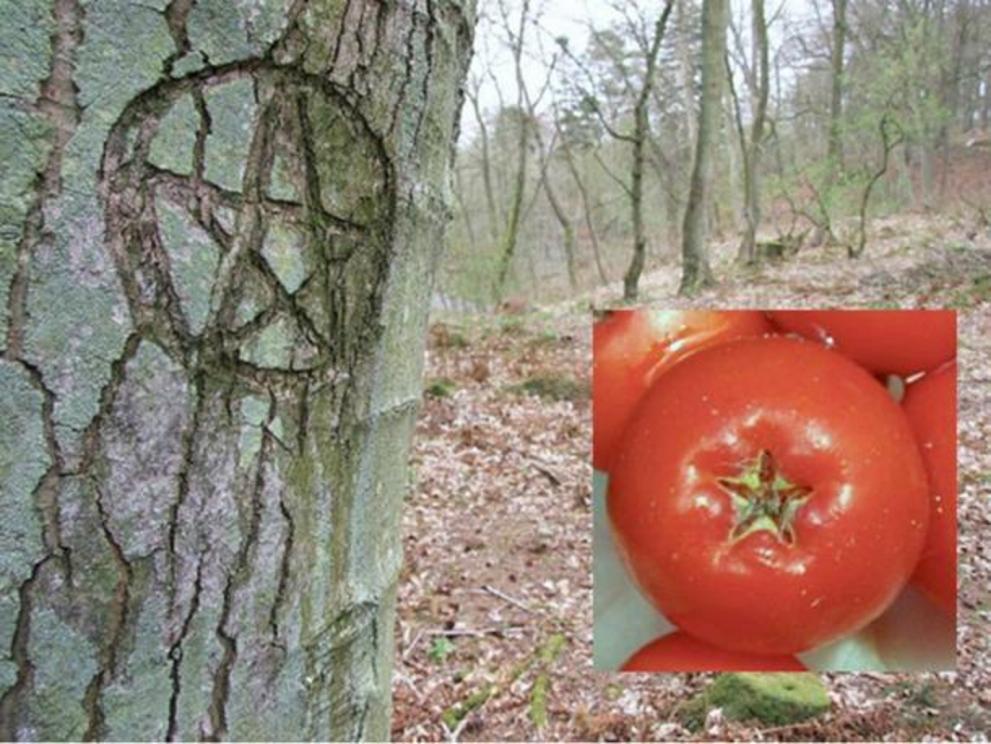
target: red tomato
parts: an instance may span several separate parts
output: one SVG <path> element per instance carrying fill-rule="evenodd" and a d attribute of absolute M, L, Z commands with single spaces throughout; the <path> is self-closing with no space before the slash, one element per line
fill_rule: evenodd
<path fill-rule="evenodd" d="M 826 311 L 773 311 L 769 314 L 775 325 L 784 330 L 797 333 L 807 338 L 824 342 L 873 372 L 884 374 L 891 373 L 905 375 L 932 369 L 953 358 L 956 352 L 956 317 L 954 311 L 940 310 L 830 310 Z"/>
<path fill-rule="evenodd" d="M 850 360 L 817 344 L 785 336 L 731 341 L 695 354 L 668 371 L 644 397 L 625 432 L 609 483 L 607 507 L 619 549 L 639 586 L 669 620 L 692 635 L 717 646 L 754 653 L 792 654 L 833 641 L 866 625 L 884 610 L 907 580 L 918 560 L 929 522 L 926 473 L 905 414 L 876 380 Z"/>
<path fill-rule="evenodd" d="M 762 313 L 755 311 L 671 311 L 638 309 L 613 311 L 593 326 L 593 466 L 607 472 L 623 429 L 638 401 L 656 377 L 680 360 L 701 349 L 730 339 L 763 334 L 772 328 Z"/>
<path fill-rule="evenodd" d="M 641 672 L 694 672 L 717 671 L 799 671 L 807 669 L 796 657 L 788 655 L 760 655 L 722 649 L 698 640 L 682 632 L 678 631 L 657 639 L 642 647 L 624 663 L 620 671 Z"/>
<path fill-rule="evenodd" d="M 913 582 L 929 597 L 952 616 L 956 611 L 956 514 L 957 492 L 956 459 L 956 363 L 953 362 L 927 374 L 918 381 L 908 386 L 903 406 L 915 434 L 928 472 L 931 489 L 930 527 L 920 562 L 913 576 Z"/>

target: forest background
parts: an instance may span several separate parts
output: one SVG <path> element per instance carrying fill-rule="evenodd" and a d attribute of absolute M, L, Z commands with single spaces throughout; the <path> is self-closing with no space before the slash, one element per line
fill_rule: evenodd
<path fill-rule="evenodd" d="M 988 453 L 991 313 L 991 4 L 976 2 L 645 2 L 493 2 L 482 7 L 456 158 L 453 218 L 434 296 L 425 401 L 413 450 L 419 481 L 404 517 L 408 563 L 401 591 L 395 737 L 506 738 L 940 739 L 983 740 L 991 723 L 988 681 L 991 564 L 979 534 L 990 522 L 991 458 Z M 709 675 L 615 676 L 592 672 L 591 660 L 590 312 L 628 301 L 671 307 L 949 307 L 958 310 L 960 335 L 960 573 L 957 672 L 922 674 L 826 674 L 832 710 L 823 718 L 789 727 L 732 723 L 715 715 L 695 732 L 678 722 L 679 708 L 710 681 Z M 700 153 L 711 160 L 707 172 L 695 172 Z"/>

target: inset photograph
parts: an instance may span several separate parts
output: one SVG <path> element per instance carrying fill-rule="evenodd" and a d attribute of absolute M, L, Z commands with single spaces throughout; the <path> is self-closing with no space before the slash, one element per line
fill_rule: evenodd
<path fill-rule="evenodd" d="M 749 670 L 888 671 L 949 670 L 955 667 L 956 557 L 956 315 L 946 310 L 697 311 L 643 308 L 609 311 L 593 319 L 594 651 L 596 669 L 641 672 Z"/>

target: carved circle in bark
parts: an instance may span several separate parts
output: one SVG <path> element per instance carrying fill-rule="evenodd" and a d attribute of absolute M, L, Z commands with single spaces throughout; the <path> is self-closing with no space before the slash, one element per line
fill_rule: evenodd
<path fill-rule="evenodd" d="M 391 166 L 382 142 L 343 89 L 324 79 L 263 60 L 249 60 L 162 81 L 130 101 L 109 134 L 101 167 L 101 195 L 105 204 L 106 236 L 136 327 L 184 359 L 192 349 L 254 374 L 306 372 L 345 362 L 349 350 L 332 346 L 329 340 L 347 338 L 346 329 L 363 326 L 373 308 L 367 286 L 349 279 L 379 264 L 390 245 L 394 193 Z"/>

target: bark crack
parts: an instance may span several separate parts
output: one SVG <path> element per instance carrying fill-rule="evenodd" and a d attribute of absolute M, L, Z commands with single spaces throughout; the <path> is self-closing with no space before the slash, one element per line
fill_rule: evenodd
<path fill-rule="evenodd" d="M 17 725 L 21 709 L 21 698 L 24 692 L 30 685 L 34 668 L 28 649 L 30 637 L 30 623 L 33 604 L 32 591 L 42 569 L 53 556 L 46 556 L 33 566 L 31 574 L 19 587 L 19 608 L 11 644 L 10 657 L 17 667 L 16 681 L 0 698 L 0 739 L 7 741 L 14 741 L 18 739 Z"/>
<path fill-rule="evenodd" d="M 285 499 L 280 492 L 279 509 L 286 526 L 286 532 L 282 557 L 280 564 L 279 579 L 274 600 L 269 614 L 269 627 L 275 644 L 281 648 L 285 649 L 285 644 L 280 638 L 279 613 L 285 601 L 288 584 L 290 578 L 292 558 L 296 526 Z"/>
<path fill-rule="evenodd" d="M 198 609 L 202 585 L 203 560 L 205 551 L 199 553 L 193 595 L 188 612 L 183 622 L 179 636 L 170 646 L 168 656 L 172 663 L 170 674 L 172 686 L 168 709 L 168 723 L 165 741 L 176 741 L 178 718 L 178 701 L 181 690 L 181 664 L 183 656 L 182 644 L 187 636 L 192 620 Z"/>
<path fill-rule="evenodd" d="M 413 142 L 420 142 L 420 135 L 423 123 L 428 109 L 429 93 L 429 86 L 432 75 L 434 60 L 435 31 L 434 26 L 434 9 L 433 0 L 426 0 L 427 15 L 426 13 L 424 52 L 425 58 L 424 63 L 425 67 L 422 77 L 422 88 L 421 93 L 423 102 L 419 109 L 416 126 L 414 131 Z"/>
<path fill-rule="evenodd" d="M 170 510 L 168 532 L 169 580 L 170 605 L 174 608 L 178 591 L 176 574 L 177 566 L 177 543 L 179 524 L 179 514 L 188 496 L 190 487 L 189 479 L 196 453 L 197 439 L 206 402 L 205 380 L 202 371 L 196 374 L 193 383 L 196 390 L 196 396 L 191 423 L 183 438 L 182 464 L 177 477 L 177 496 Z"/>
<path fill-rule="evenodd" d="M 60 555 L 67 580 L 71 586 L 72 581 L 70 549 L 63 543 L 58 501 L 58 482 L 64 468 L 63 458 L 55 431 L 54 417 L 55 393 L 46 386 L 41 369 L 24 359 L 16 361 L 26 373 L 32 385 L 42 395 L 42 408 L 41 415 L 46 447 L 51 464 L 39 482 L 35 490 L 35 502 L 42 518 L 43 532 L 43 543 L 48 553 Z"/>
<path fill-rule="evenodd" d="M 395 133 L 399 123 L 400 115 L 405 103 L 407 90 L 412 79 L 416 60 L 415 49 L 415 43 L 418 21 L 418 14 L 415 6 L 418 0 L 414 0 L 410 11 L 411 15 L 410 29 L 406 39 L 406 48 L 404 56 L 404 68 L 403 78 L 392 114 L 392 120 L 389 131 Z"/>
<path fill-rule="evenodd" d="M 51 41 L 51 63 L 48 77 L 41 83 L 39 95 L 34 105 L 35 110 L 45 118 L 53 129 L 53 138 L 47 159 L 34 184 L 34 200 L 27 213 L 21 238 L 16 248 L 16 268 L 10 284 L 7 309 L 8 323 L 5 356 L 9 359 L 20 359 L 23 355 L 29 270 L 32 252 L 41 241 L 47 239 L 44 222 L 44 210 L 46 203 L 61 193 L 61 167 L 63 154 L 77 127 L 81 114 L 76 88 L 72 78 L 76 49 L 82 41 L 84 12 L 78 0 L 55 0 L 52 10 L 55 28 Z"/>
<path fill-rule="evenodd" d="M 226 629 L 236 594 L 250 576 L 249 565 L 252 554 L 257 544 L 262 517 L 265 482 L 265 469 L 269 462 L 274 441 L 268 427 L 277 415 L 276 396 L 271 395 L 267 419 L 261 427 L 262 438 L 251 495 L 251 509 L 247 534 L 240 543 L 235 563 L 229 573 L 224 590 L 221 614 L 216 633 L 224 650 L 223 657 L 216 671 L 211 699 L 210 715 L 212 740 L 221 740 L 228 734 L 226 710 L 230 689 L 230 676 L 238 655 L 237 638 Z"/>
<path fill-rule="evenodd" d="M 163 64 L 163 74 L 171 77 L 175 62 L 177 61 L 191 50 L 186 24 L 189 13 L 195 3 L 195 0 L 171 0 L 163 12 L 171 35 L 176 47 L 176 52 L 168 57 Z"/>
<path fill-rule="evenodd" d="M 107 635 L 107 641 L 101 652 L 100 667 L 92 679 L 87 689 L 84 700 L 84 707 L 87 711 L 89 723 L 84 739 L 88 741 L 100 740 L 106 738 L 105 716 L 102 706 L 102 693 L 116 671 L 121 643 L 125 635 L 129 615 L 130 589 L 133 578 L 133 567 L 127 559 L 119 541 L 113 534 L 101 492 L 97 486 L 95 502 L 100 521 L 100 527 L 104 538 L 110 547 L 119 576 L 113 600 L 110 607 Z"/>

